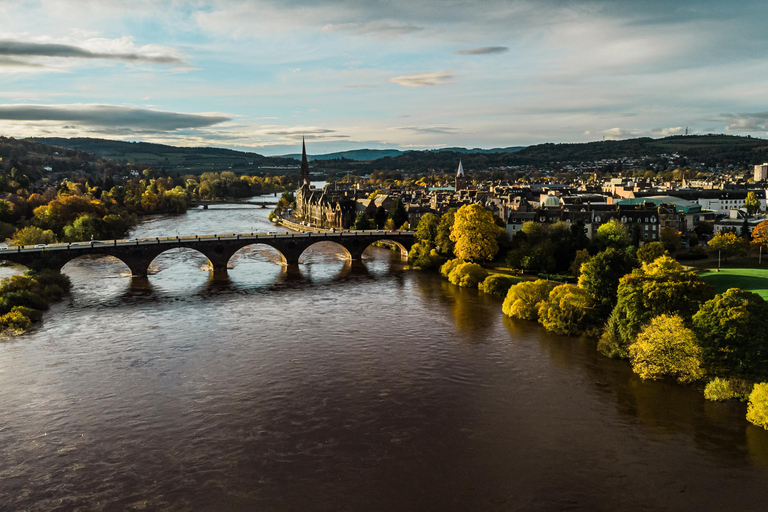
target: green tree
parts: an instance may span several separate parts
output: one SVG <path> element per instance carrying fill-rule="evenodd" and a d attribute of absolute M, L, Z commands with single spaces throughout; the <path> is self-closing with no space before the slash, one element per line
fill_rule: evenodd
<path fill-rule="evenodd" d="M 498 243 L 497 239 L 500 228 L 494 223 L 493 214 L 478 204 L 463 205 L 456 213 L 454 224 L 451 230 L 450 239 L 455 242 L 454 252 L 457 257 L 469 261 L 490 261 L 498 251 Z"/>
<path fill-rule="evenodd" d="M 760 202 L 757 198 L 754 192 L 748 192 L 744 202 L 744 205 L 749 215 L 754 215 L 760 211 Z"/>
<path fill-rule="evenodd" d="M 757 294 L 736 288 L 731 288 L 703 304 L 692 318 L 693 328 L 698 337 L 705 366 L 712 373 L 723 376 L 749 378 L 755 379 L 768 377 L 768 304 Z"/>
<path fill-rule="evenodd" d="M 746 419 L 750 422 L 767 430 L 768 430 L 768 383 L 763 382 L 755 385 L 749 397 Z"/>
<path fill-rule="evenodd" d="M 617 289 L 621 278 L 632 271 L 637 266 L 637 261 L 626 251 L 611 247 L 597 254 L 582 265 L 578 283 L 595 301 L 598 307 L 599 315 L 605 318 L 616 304 Z"/>
<path fill-rule="evenodd" d="M 392 220 L 394 226 L 399 227 L 406 223 L 408 220 L 408 215 L 401 199 L 399 197 L 393 206 L 390 217 Z"/>
<path fill-rule="evenodd" d="M 551 291 L 547 299 L 540 303 L 538 313 L 540 323 L 548 330 L 557 334 L 574 336 L 579 335 L 592 328 L 596 325 L 596 317 L 592 297 L 580 287 L 567 284 L 562 284 Z"/>
<path fill-rule="evenodd" d="M 704 373 L 701 367 L 701 353 L 695 334 L 686 327 L 682 318 L 675 315 L 660 315 L 652 319 L 650 323 L 638 334 L 636 342 L 629 347 L 629 355 L 633 370 L 643 379 L 656 379 L 667 376 L 676 378 L 679 383 L 686 383 L 695 381 L 703 377 Z"/>
<path fill-rule="evenodd" d="M 681 234 L 675 228 L 665 227 L 660 230 L 660 241 L 663 246 L 667 251 L 672 252 L 680 248 L 681 244 Z"/>
<path fill-rule="evenodd" d="M 664 314 L 676 314 L 687 320 L 691 318 L 701 305 L 713 296 L 712 290 L 695 271 L 685 271 L 680 264 L 668 256 L 663 256 L 650 263 L 643 263 L 641 268 L 634 270 L 620 280 L 617 292 L 617 302 L 608 319 L 605 330 L 598 344 L 598 350 L 607 357 L 627 358 L 627 348 L 631 345 L 642 328 L 649 323 L 652 318 Z"/>
<path fill-rule="evenodd" d="M 630 244 L 631 238 L 627 227 L 617 219 L 611 219 L 610 221 L 601 225 L 598 229 L 595 236 L 595 240 L 600 248 L 612 248 L 622 249 L 626 247 Z"/>
<path fill-rule="evenodd" d="M 386 209 L 382 206 L 378 206 L 376 210 L 374 216 L 374 222 L 377 229 L 383 229 L 386 223 L 388 216 Z"/>
<path fill-rule="evenodd" d="M 64 241 L 72 242 L 77 241 L 82 241 L 102 238 L 103 228 L 104 222 L 90 214 L 84 214 L 79 217 L 71 224 L 64 227 Z"/>
<path fill-rule="evenodd" d="M 361 211 L 357 216 L 354 223 L 353 229 L 358 230 L 367 230 L 371 229 L 371 224 L 367 216 Z"/>
<path fill-rule="evenodd" d="M 426 213 L 420 219 L 415 232 L 415 237 L 420 243 L 424 243 L 430 246 L 434 246 L 438 231 L 439 221 L 438 217 L 430 213 Z"/>
<path fill-rule="evenodd" d="M 518 283 L 510 288 L 504 301 L 502 307 L 503 313 L 508 316 L 525 320 L 537 320 L 540 305 L 543 301 L 547 300 L 551 291 L 556 284 L 552 282 L 544 280 L 538 280 L 534 282 L 529 281 Z"/>
<path fill-rule="evenodd" d="M 591 255 L 589 253 L 587 249 L 580 249 L 576 251 L 573 261 L 569 267 L 571 274 L 578 278 L 581 274 L 582 265 L 591 259 Z"/>
<path fill-rule="evenodd" d="M 636 254 L 638 259 L 641 263 L 651 263 L 661 256 L 669 256 L 669 255 L 663 244 L 659 242 L 650 242 L 644 244 L 638 249 Z"/>
<path fill-rule="evenodd" d="M 440 263 L 440 258 L 436 250 L 429 247 L 429 245 L 424 242 L 417 242 L 412 247 L 408 255 L 410 263 L 414 268 L 425 269 L 437 268 Z"/>
<path fill-rule="evenodd" d="M 450 237 L 451 232 L 455 219 L 456 208 L 451 208 L 441 216 L 440 220 L 435 238 L 435 243 L 439 253 L 448 257 L 452 257 L 455 256 L 454 251 L 455 244 Z"/>

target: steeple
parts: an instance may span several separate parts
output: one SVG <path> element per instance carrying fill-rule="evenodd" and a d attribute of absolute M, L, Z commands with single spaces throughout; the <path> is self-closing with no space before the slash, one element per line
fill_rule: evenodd
<path fill-rule="evenodd" d="M 464 172 L 461 160 L 460 160 L 457 173 L 455 179 L 455 190 L 458 191 L 464 189 L 466 186 L 466 181 Z"/>
<path fill-rule="evenodd" d="M 304 137 L 302 137 L 302 158 L 301 165 L 300 186 L 303 186 L 305 183 L 308 187 L 310 184 L 310 180 L 309 167 L 307 157 L 305 144 Z"/>

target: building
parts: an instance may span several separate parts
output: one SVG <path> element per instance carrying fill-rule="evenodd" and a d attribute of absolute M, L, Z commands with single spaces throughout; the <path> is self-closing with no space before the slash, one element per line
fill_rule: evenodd
<path fill-rule="evenodd" d="M 754 170 L 754 181 L 759 182 L 764 181 L 768 179 L 768 163 L 762 163 L 764 164 L 755 165 Z"/>
<path fill-rule="evenodd" d="M 462 190 L 466 188 L 466 179 L 461 160 L 460 160 L 457 173 L 455 179 L 455 190 L 458 191 Z"/>

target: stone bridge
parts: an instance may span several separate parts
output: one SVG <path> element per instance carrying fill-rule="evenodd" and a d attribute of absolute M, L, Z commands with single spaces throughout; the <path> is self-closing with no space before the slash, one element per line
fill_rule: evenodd
<path fill-rule="evenodd" d="M 87 255 L 113 256 L 126 264 L 134 277 L 145 277 L 152 262 L 157 256 L 171 249 L 186 248 L 196 250 L 208 258 L 211 268 L 215 271 L 226 271 L 230 259 L 238 250 L 250 245 L 259 244 L 271 246 L 279 252 L 284 264 L 294 265 L 299 263 L 299 258 L 306 249 L 319 242 L 332 242 L 343 248 L 350 260 L 359 260 L 367 247 L 376 242 L 391 242 L 398 245 L 404 258 L 415 241 L 414 233 L 409 231 L 352 231 L 335 233 L 260 233 L 170 237 L 143 239 L 98 241 L 10 247 L 0 251 L 0 259 L 20 264 L 32 268 L 49 268 L 59 270 L 70 260 Z"/>

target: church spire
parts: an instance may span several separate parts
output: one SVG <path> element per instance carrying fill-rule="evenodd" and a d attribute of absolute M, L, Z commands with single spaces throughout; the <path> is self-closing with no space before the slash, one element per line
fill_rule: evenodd
<path fill-rule="evenodd" d="M 460 159 L 457 173 L 455 179 L 455 190 L 458 191 L 464 189 L 466 186 L 466 181 L 462 163 Z"/>
<path fill-rule="evenodd" d="M 310 182 L 309 166 L 308 163 L 305 144 L 304 137 L 302 137 L 302 156 L 301 165 L 300 186 L 306 185 L 309 186 Z"/>

